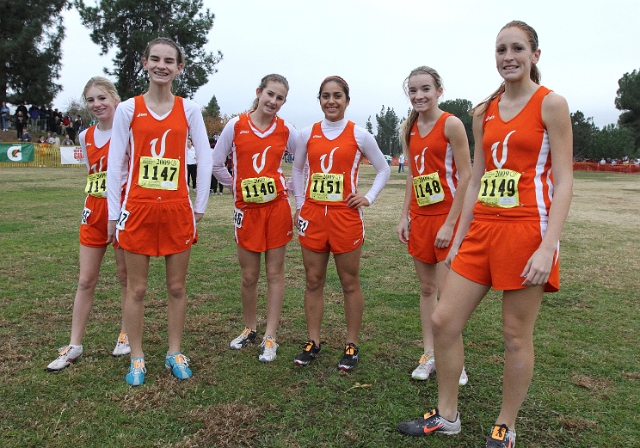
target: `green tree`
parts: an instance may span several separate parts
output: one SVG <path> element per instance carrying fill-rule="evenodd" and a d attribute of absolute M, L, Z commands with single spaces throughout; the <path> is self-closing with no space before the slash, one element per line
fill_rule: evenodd
<path fill-rule="evenodd" d="M 373 126 L 371 120 L 371 116 L 369 116 L 366 123 L 366 129 L 369 133 L 373 135 Z"/>
<path fill-rule="evenodd" d="M 628 128 L 622 127 L 618 127 L 613 124 L 605 125 L 600 131 L 595 132 L 592 138 L 591 145 L 591 157 L 595 159 L 608 158 L 613 158 L 620 159 L 625 156 L 632 156 L 635 151 L 633 134 Z"/>
<path fill-rule="evenodd" d="M 619 87 L 615 101 L 616 108 L 622 111 L 618 121 L 618 125 L 626 128 L 630 131 L 634 138 L 636 148 L 640 148 L 640 71 L 634 69 L 633 72 L 624 74 L 622 78 L 618 81 Z"/>
<path fill-rule="evenodd" d="M 28 104 L 49 105 L 62 88 L 53 81 L 58 79 L 61 66 L 61 44 L 64 38 L 65 29 L 62 23 L 61 12 L 71 7 L 69 0 L 27 0 L 17 1 L 3 0 L 0 4 L 0 66 L 0 82 L 4 87 L 0 92 L 0 100 L 16 104 L 22 101 Z"/>
<path fill-rule="evenodd" d="M 207 106 L 204 111 L 204 116 L 209 116 L 215 118 L 219 117 L 220 112 L 220 108 L 215 95 L 213 95 Z"/>
<path fill-rule="evenodd" d="M 224 119 L 220 115 L 220 108 L 217 101 L 215 95 L 213 95 L 207 106 L 202 111 L 205 123 L 207 129 L 208 135 L 212 136 L 215 133 L 220 134 L 225 125 L 230 119 Z"/>
<path fill-rule="evenodd" d="M 593 121 L 593 117 L 586 118 L 580 110 L 570 114 L 572 123 L 573 135 L 573 155 L 575 159 L 580 159 L 592 157 L 591 150 L 591 145 L 593 137 L 599 130 Z"/>
<path fill-rule="evenodd" d="M 398 133 L 398 128 L 400 121 L 393 108 L 387 108 L 383 105 L 379 114 L 376 114 L 377 126 L 377 134 L 374 136 L 382 152 L 389 155 L 399 155 L 401 151 L 402 151 Z"/>
<path fill-rule="evenodd" d="M 213 26 L 214 16 L 208 9 L 202 11 L 203 4 L 202 0 L 177 0 L 170 2 L 162 0 L 101 0 L 96 7 L 86 6 L 83 0 L 75 0 L 75 5 L 79 12 L 83 25 L 92 30 L 90 35 L 93 42 L 100 46 L 102 56 L 115 46 L 118 50 L 113 60 L 115 68 L 110 71 L 105 68 L 105 73 L 117 77 L 116 87 L 122 98 L 129 98 L 144 92 L 148 84 L 148 79 L 143 71 L 141 57 L 148 42 L 157 37 L 169 37 L 182 47 L 186 57 L 186 64 L 182 73 L 174 82 L 174 92 L 181 96 L 191 98 L 197 89 L 208 81 L 208 75 L 216 72 L 215 66 L 222 58 L 221 51 L 215 55 L 205 50 L 207 35 Z"/>
<path fill-rule="evenodd" d="M 466 132 L 471 154 L 473 157 L 475 139 L 474 139 L 472 127 L 473 118 L 468 112 L 474 107 L 471 101 L 464 99 L 457 99 L 453 100 L 447 100 L 440 103 L 439 104 L 440 109 L 454 115 L 462 121 Z"/>

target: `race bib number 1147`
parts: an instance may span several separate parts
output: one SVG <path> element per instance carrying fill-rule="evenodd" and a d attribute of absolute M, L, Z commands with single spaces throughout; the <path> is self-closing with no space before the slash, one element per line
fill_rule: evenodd
<path fill-rule="evenodd" d="M 152 189 L 169 190 L 177 190 L 180 168 L 180 161 L 177 159 L 150 157 L 144 156 L 140 158 L 140 169 L 138 181 L 139 186 Z"/>

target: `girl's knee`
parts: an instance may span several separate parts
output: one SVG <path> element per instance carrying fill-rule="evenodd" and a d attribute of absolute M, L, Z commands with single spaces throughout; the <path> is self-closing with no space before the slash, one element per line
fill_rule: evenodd
<path fill-rule="evenodd" d="M 436 307 L 430 318 L 432 330 L 434 337 L 455 339 L 460 337 L 462 333 L 462 329 L 453 317 L 438 307 Z"/>
<path fill-rule="evenodd" d="M 524 331 L 516 326 L 505 326 L 503 329 L 503 338 L 505 346 L 505 351 L 512 352 L 517 352 L 523 350 L 531 350 L 533 347 L 533 333 L 529 331 Z"/>
<path fill-rule="evenodd" d="M 438 291 L 438 288 L 436 282 L 432 281 L 424 281 L 420 283 L 420 288 L 421 296 L 424 297 L 429 297 L 433 295 L 437 295 Z"/>
<path fill-rule="evenodd" d="M 98 279 L 98 277 L 82 276 L 80 276 L 78 282 L 78 289 L 83 291 L 87 291 L 95 289 Z"/>
<path fill-rule="evenodd" d="M 181 282 L 175 282 L 167 285 L 167 290 L 170 297 L 171 298 L 181 298 L 186 296 L 186 287 L 185 283 Z"/>

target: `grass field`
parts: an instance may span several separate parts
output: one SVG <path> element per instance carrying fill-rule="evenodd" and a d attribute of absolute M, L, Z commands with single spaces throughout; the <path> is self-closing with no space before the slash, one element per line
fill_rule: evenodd
<path fill-rule="evenodd" d="M 58 375 L 43 370 L 69 340 L 72 306 L 78 271 L 78 232 L 85 180 L 83 170 L 31 169 L 0 169 L 0 375 L 0 446 L 15 447 L 127 446 L 354 447 L 481 447 L 499 410 L 503 351 L 498 294 L 490 293 L 471 318 L 464 333 L 469 384 L 461 389 L 460 402 L 463 430 L 459 436 L 411 439 L 396 432 L 395 423 L 419 416 L 436 404 L 436 381 L 416 382 L 409 377 L 421 353 L 417 281 L 410 258 L 395 236 L 404 187 L 403 177 L 395 172 L 376 204 L 365 211 L 367 238 L 362 257 L 362 285 L 365 296 L 365 313 L 360 345 L 360 365 L 350 374 L 336 370 L 345 335 L 341 288 L 331 265 L 327 283 L 322 355 L 307 368 L 295 367 L 292 361 L 307 337 L 302 302 L 304 276 L 299 245 L 295 240 L 288 246 L 285 307 L 278 335 L 278 360 L 265 366 L 257 360 L 257 344 L 242 351 L 228 350 L 228 343 L 243 327 L 239 288 L 239 271 L 232 234 L 232 201 L 229 193 L 211 197 L 207 214 L 199 225 L 200 241 L 193 247 L 187 283 L 189 304 L 183 351 L 190 357 L 194 378 L 180 383 L 163 367 L 166 348 L 166 295 L 163 259 L 152 259 L 147 299 L 144 343 L 148 373 L 144 386 L 131 389 L 124 380 L 129 360 L 110 357 L 119 329 L 119 290 L 112 251 L 107 253 L 84 343 L 84 358 Z M 574 203 L 562 239 L 562 291 L 546 296 L 536 327 L 536 363 L 534 379 L 518 420 L 518 447 L 640 447 L 640 250 L 640 176 L 576 172 Z M 370 167 L 362 167 L 361 190 L 366 190 L 374 177 Z M 260 329 L 264 329 L 265 300 L 259 303 Z"/>

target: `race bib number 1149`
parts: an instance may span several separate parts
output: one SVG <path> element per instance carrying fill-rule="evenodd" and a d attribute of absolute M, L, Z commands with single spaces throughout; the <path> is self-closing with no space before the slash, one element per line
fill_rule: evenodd
<path fill-rule="evenodd" d="M 506 208 L 512 208 L 520 205 L 519 198 L 518 184 L 522 173 L 507 169 L 497 169 L 485 172 L 481 180 L 481 185 L 477 200 L 488 206 Z"/>

